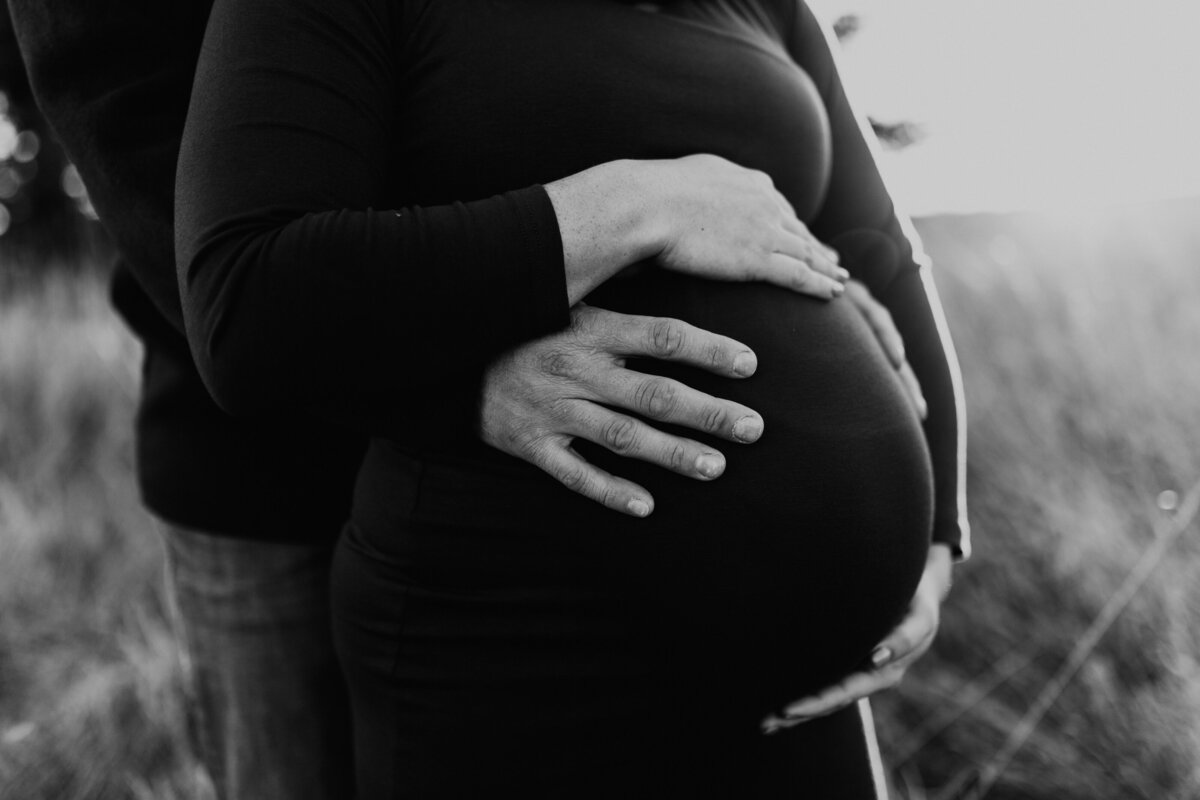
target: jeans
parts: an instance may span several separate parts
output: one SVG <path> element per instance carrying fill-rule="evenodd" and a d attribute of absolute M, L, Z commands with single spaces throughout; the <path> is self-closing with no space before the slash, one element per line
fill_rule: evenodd
<path fill-rule="evenodd" d="M 332 643 L 330 626 L 329 579 L 333 545 L 323 546 L 237 540 L 164 525 L 168 586 L 173 600 L 178 636 L 182 645 L 194 743 L 221 800 L 322 800 L 354 797 L 352 731 L 345 685 Z"/>

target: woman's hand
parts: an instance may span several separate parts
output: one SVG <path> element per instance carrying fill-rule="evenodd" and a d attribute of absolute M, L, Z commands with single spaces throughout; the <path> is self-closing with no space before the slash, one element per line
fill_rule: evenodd
<path fill-rule="evenodd" d="M 903 341 L 891 315 L 887 308 L 874 298 L 864 284 L 854 279 L 846 282 L 846 299 L 851 302 L 862 315 L 872 330 L 890 362 L 895 369 L 915 412 L 923 422 L 928 416 L 928 405 L 912 367 L 907 361 Z"/>
<path fill-rule="evenodd" d="M 544 185 L 558 220 L 563 249 L 568 304 L 573 306 L 597 287 L 633 263 L 654 259 L 664 269 L 715 280 L 769 282 L 803 294 L 828 299 L 841 295 L 848 272 L 838 265 L 836 252 L 822 244 L 807 229 L 765 173 L 741 167 L 718 156 L 704 154 L 664 160 L 609 162 Z"/>
<path fill-rule="evenodd" d="M 788 705 L 781 714 L 767 717 L 762 723 L 763 733 L 770 734 L 830 714 L 878 691 L 898 684 L 908 668 L 928 650 L 936 634 L 940 617 L 940 607 L 951 585 L 952 558 L 948 546 L 935 543 L 930 548 L 924 572 L 907 614 L 895 630 L 876 646 L 871 655 L 871 667 L 853 674 L 815 694 Z"/>
<path fill-rule="evenodd" d="M 656 185 L 650 196 L 659 198 L 664 231 L 662 235 L 663 246 L 655 261 L 665 269 L 715 280 L 768 282 L 803 294 L 828 299 L 841 295 L 849 273 L 838 265 L 837 253 L 814 238 L 766 173 L 747 169 L 717 156 L 705 154 L 652 163 L 647 178 Z"/>

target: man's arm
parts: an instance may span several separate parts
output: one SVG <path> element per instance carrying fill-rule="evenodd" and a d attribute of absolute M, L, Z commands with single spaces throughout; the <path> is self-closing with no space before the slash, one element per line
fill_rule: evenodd
<path fill-rule="evenodd" d="M 183 331 L 180 297 L 174 270 L 174 239 L 172 218 L 175 167 L 188 104 L 188 93 L 212 0 L 181 0 L 167 4 L 115 2 L 111 0 L 7 0 L 35 97 L 71 160 L 79 167 L 91 200 L 121 250 L 125 262 L 159 314 L 181 335 Z M 120 42 L 127 51 L 116 55 L 106 50 L 105 42 Z"/>

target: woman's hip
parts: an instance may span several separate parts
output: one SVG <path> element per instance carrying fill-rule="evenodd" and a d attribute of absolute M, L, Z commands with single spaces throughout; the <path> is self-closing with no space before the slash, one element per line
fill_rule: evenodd
<path fill-rule="evenodd" d="M 368 788 L 365 797 L 480 797 L 509 787 L 522 796 L 560 796 L 564 787 L 574 787 L 582 775 L 644 774 L 653 767 L 651 721 L 675 717 L 660 665 L 625 625 L 626 615 L 611 608 L 609 596 L 568 580 L 482 587 L 455 585 L 428 586 L 413 582 L 395 561 L 384 561 L 353 524 L 344 531 L 334 570 L 334 625 L 338 648 L 351 687 L 360 752 L 359 778 Z M 378 790 L 395 782 L 405 791 Z"/>

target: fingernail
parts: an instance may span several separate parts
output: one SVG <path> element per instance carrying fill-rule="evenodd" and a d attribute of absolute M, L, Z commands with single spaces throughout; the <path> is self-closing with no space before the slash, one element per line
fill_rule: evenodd
<path fill-rule="evenodd" d="M 733 434 L 736 439 L 743 442 L 752 442 L 757 440 L 761 435 L 763 431 L 763 421 L 757 417 L 747 416 L 741 418 L 736 421 L 733 427 Z"/>
<path fill-rule="evenodd" d="M 750 376 L 755 372 L 757 365 L 757 361 L 756 356 L 751 352 L 747 351 L 738 354 L 733 361 L 733 369 L 736 374 L 743 376 Z"/>
<path fill-rule="evenodd" d="M 879 646 L 872 652 L 870 660 L 873 667 L 878 668 L 887 663 L 892 657 L 892 653 L 891 649 L 885 646 Z"/>
<path fill-rule="evenodd" d="M 834 249 L 826 245 L 822 245 L 831 260 L 832 260 L 836 263 L 840 261 L 840 254 Z"/>
<path fill-rule="evenodd" d="M 632 499 L 627 503 L 627 508 L 630 513 L 638 517 L 646 517 L 650 512 L 650 508 L 649 504 L 642 500 L 638 499 Z"/>
<path fill-rule="evenodd" d="M 715 454 L 704 454 L 697 458 L 695 464 L 696 469 L 704 476 L 710 478 L 715 478 L 722 474 L 725 464 L 723 457 Z"/>
<path fill-rule="evenodd" d="M 834 283 L 831 287 L 831 294 L 835 297 L 840 297 L 844 293 L 845 289 L 844 285 L 840 283 Z"/>
<path fill-rule="evenodd" d="M 919 396 L 918 399 L 918 409 L 921 420 L 927 419 L 928 415 L 928 406 L 927 402 L 923 396 Z"/>
<path fill-rule="evenodd" d="M 850 275 L 849 271 L 838 266 L 835 270 L 835 275 L 839 281 L 845 281 L 849 279 Z"/>

